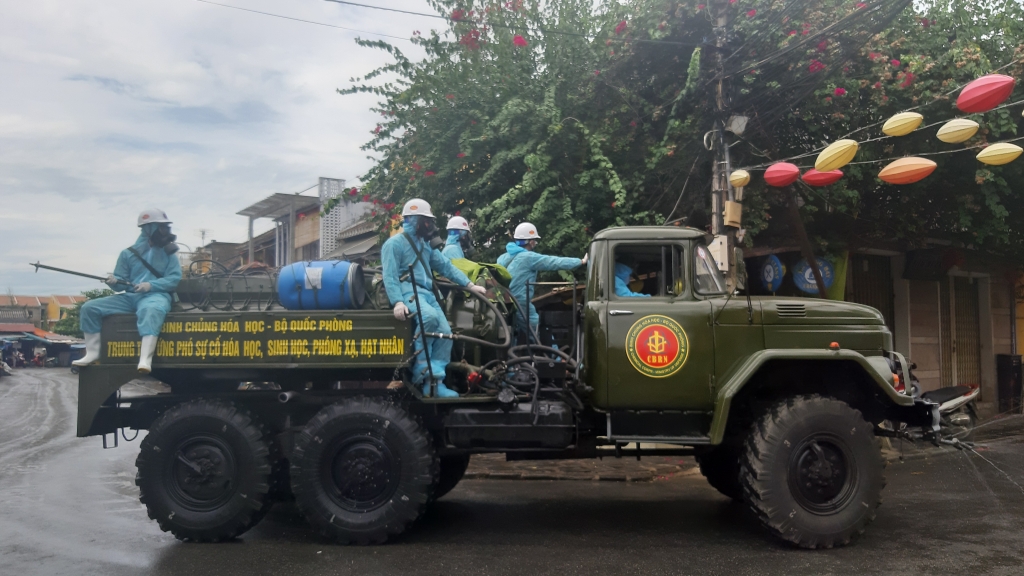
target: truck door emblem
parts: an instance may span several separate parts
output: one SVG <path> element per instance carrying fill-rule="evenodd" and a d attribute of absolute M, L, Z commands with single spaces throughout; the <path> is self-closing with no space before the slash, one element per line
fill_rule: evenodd
<path fill-rule="evenodd" d="M 670 376 L 679 371 L 686 362 L 688 354 L 688 341 L 685 331 L 676 321 L 664 315 L 650 315 L 638 319 L 629 330 L 626 337 L 626 352 L 630 362 L 637 371 L 651 378 L 662 378 Z"/>

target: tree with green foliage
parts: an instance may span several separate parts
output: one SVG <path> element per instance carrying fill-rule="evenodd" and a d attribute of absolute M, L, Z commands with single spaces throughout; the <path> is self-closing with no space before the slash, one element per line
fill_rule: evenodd
<path fill-rule="evenodd" d="M 82 292 L 86 299 L 85 301 L 77 302 L 74 307 L 68 310 L 67 314 L 56 323 L 53 330 L 55 333 L 79 338 L 83 338 L 83 334 L 80 327 L 80 314 L 81 308 L 86 301 L 113 295 L 113 291 L 109 289 L 95 289 Z"/>
<path fill-rule="evenodd" d="M 953 106 L 958 86 L 996 69 L 1019 78 L 1023 70 L 1024 10 L 1020 4 L 934 0 L 914 3 L 840 0 L 740 0 L 728 3 L 733 30 L 723 51 L 724 75 L 716 75 L 710 2 L 657 0 L 469 3 L 463 0 L 435 0 L 432 5 L 449 20 L 446 28 L 412 38 L 427 54 L 415 63 L 386 41 L 358 41 L 392 53 L 394 62 L 360 78 L 340 93 L 373 93 L 382 99 L 374 110 L 382 116 L 365 147 L 378 161 L 363 178 L 362 196 L 377 203 L 374 215 L 383 225 L 409 197 L 428 198 L 437 213 L 470 217 L 487 258 L 496 256 L 518 221 L 535 222 L 544 238 L 541 251 L 580 253 L 594 232 L 607 226 L 657 224 L 676 219 L 701 228 L 707 217 L 711 154 L 704 148 L 717 121 L 716 100 L 723 97 L 728 113 L 750 118 L 743 136 L 728 135 L 733 167 L 750 166 L 756 177 L 744 198 L 747 241 L 792 235 L 786 226 L 772 224 L 772 216 L 789 197 L 762 184 L 756 172 L 772 162 L 796 156 L 796 164 L 810 168 L 817 150 L 847 134 L 863 142 L 859 155 L 840 183 L 824 189 L 801 188 L 801 213 L 818 248 L 831 251 L 878 239 L 897 239 L 911 244 L 933 234 L 993 249 L 1007 250 L 1024 245 L 1021 227 L 1024 175 L 1019 163 L 997 168 L 980 165 L 966 149 L 1017 134 L 1020 108 L 1008 108 L 973 116 L 984 128 L 963 146 L 939 143 L 931 125 L 903 138 L 880 138 L 880 123 L 900 110 L 919 107 L 929 125 L 959 115 Z M 884 159 L 938 151 L 939 171 L 920 184 L 896 187 L 876 179 Z"/>

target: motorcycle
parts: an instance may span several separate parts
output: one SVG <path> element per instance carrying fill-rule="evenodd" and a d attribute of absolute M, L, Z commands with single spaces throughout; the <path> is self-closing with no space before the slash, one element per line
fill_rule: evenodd
<path fill-rule="evenodd" d="M 971 439 L 978 419 L 975 400 L 980 394 L 980 385 L 976 384 L 946 387 L 922 393 L 919 381 L 912 371 L 917 367 L 915 363 L 911 363 L 909 373 L 911 388 L 910 392 L 913 397 L 919 397 L 938 404 L 941 419 L 940 428 L 942 436 L 946 438 L 954 438 L 961 441 L 967 441 Z"/>
<path fill-rule="evenodd" d="M 52 357 L 41 355 L 36 355 L 29 361 L 28 365 L 33 367 L 42 368 L 51 368 L 59 366 L 59 359 L 56 357 Z"/>

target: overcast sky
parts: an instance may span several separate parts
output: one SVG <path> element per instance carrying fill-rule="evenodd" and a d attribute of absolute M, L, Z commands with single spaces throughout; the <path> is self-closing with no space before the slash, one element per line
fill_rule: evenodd
<path fill-rule="evenodd" d="M 118 252 L 135 241 L 137 212 L 152 206 L 165 209 L 180 240 L 191 247 L 200 244 L 199 229 L 209 229 L 207 240 L 244 241 L 247 220 L 234 213 L 274 192 L 296 192 L 315 184 L 320 176 L 353 180 L 371 165 L 359 147 L 368 140 L 377 120 L 369 110 L 375 98 L 338 95 L 335 90 L 386 61 L 383 52 L 357 47 L 353 38 L 375 36 L 297 22 L 186 0 L 0 0 L 0 291 L 21 294 L 77 293 L 101 284 L 44 270 L 35 275 L 28 263 L 35 261 L 101 275 L 112 271 Z M 215 0 L 220 3 L 356 29 L 405 37 L 444 24 L 437 20 L 344 6 L 319 0 Z M 423 0 L 367 0 L 369 4 L 430 11 Z M 422 53 L 404 40 L 390 40 L 410 56 Z"/>

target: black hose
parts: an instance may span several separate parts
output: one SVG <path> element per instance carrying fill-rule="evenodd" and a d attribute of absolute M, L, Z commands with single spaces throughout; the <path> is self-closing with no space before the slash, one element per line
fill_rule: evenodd
<path fill-rule="evenodd" d="M 492 311 L 504 330 L 505 337 L 503 343 L 499 344 L 476 338 L 457 334 L 431 334 L 432 337 L 446 338 L 463 341 L 494 348 L 501 349 L 507 349 L 511 344 L 511 332 L 503 316 L 494 303 L 493 303 L 485 296 L 476 294 L 465 287 L 459 286 L 453 283 L 434 280 L 437 284 L 463 290 L 467 292 L 473 297 L 482 302 Z"/>
<path fill-rule="evenodd" d="M 534 359 L 536 355 L 526 356 L 520 356 L 516 353 L 528 348 L 531 353 L 536 352 L 543 354 L 554 354 L 560 357 L 567 362 L 570 366 L 575 367 L 577 363 L 573 358 L 561 350 L 537 344 L 530 344 L 528 345 L 519 345 L 509 349 L 509 356 L 515 359 L 525 358 Z"/>

